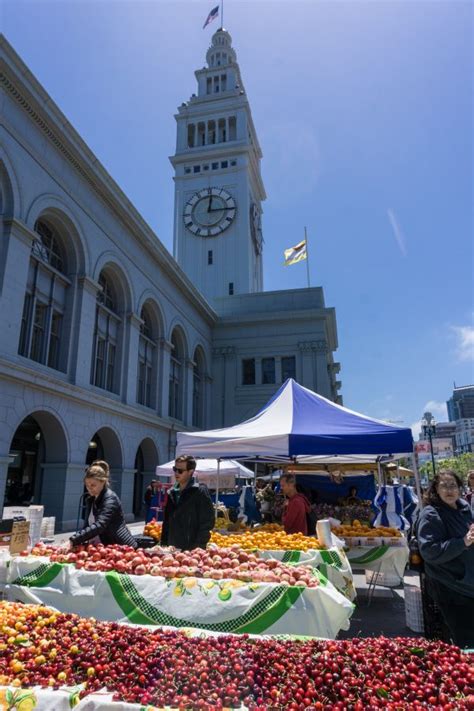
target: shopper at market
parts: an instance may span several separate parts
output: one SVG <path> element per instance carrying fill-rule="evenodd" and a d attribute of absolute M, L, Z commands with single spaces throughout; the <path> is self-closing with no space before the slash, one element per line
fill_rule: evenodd
<path fill-rule="evenodd" d="M 120 500 L 116 493 L 110 488 L 110 472 L 109 465 L 104 460 L 96 460 L 87 468 L 84 483 L 87 490 L 86 503 L 85 527 L 74 534 L 70 539 L 71 546 L 75 546 L 86 543 L 101 543 L 105 545 L 115 544 L 126 545 L 137 547 L 137 543 L 130 532 L 126 525 Z"/>
<path fill-rule="evenodd" d="M 174 470 L 176 481 L 174 487 L 169 490 L 167 501 L 165 506 L 161 538 L 161 545 L 171 545 L 183 550 L 191 550 L 195 548 L 205 548 L 210 538 L 210 532 L 215 522 L 215 514 L 213 505 L 206 487 L 195 482 L 193 477 L 196 466 L 194 458 L 187 455 L 182 455 L 175 460 Z"/>
<path fill-rule="evenodd" d="M 417 525 L 417 534 L 421 556 L 425 562 L 425 570 L 429 591 L 439 607 L 454 642 L 461 647 L 474 648 L 474 523 L 473 514 L 468 503 L 460 498 L 462 482 L 454 471 L 443 471 L 433 478 L 425 497 L 425 508 L 421 511 Z"/>
<path fill-rule="evenodd" d="M 159 484 L 158 480 L 152 480 L 145 490 L 144 497 L 144 502 L 146 506 L 146 521 L 147 523 L 152 520 L 156 516 L 158 504 L 158 496 Z"/>
<path fill-rule="evenodd" d="M 286 499 L 282 517 L 282 523 L 287 534 L 300 533 L 308 535 L 307 515 L 310 511 L 310 504 L 307 498 L 296 490 L 296 480 L 294 475 L 290 474 L 283 474 L 280 479 L 280 484 L 281 490 Z"/>

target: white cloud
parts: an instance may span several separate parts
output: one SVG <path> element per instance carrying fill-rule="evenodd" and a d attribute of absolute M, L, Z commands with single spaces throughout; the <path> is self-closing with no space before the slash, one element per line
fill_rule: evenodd
<path fill-rule="evenodd" d="M 392 227 L 394 234 L 395 238 L 401 253 L 405 258 L 407 255 L 406 242 L 404 234 L 401 229 L 399 225 L 393 210 L 390 207 L 387 211 L 388 217 Z"/>
<path fill-rule="evenodd" d="M 431 400 L 426 403 L 422 409 L 422 413 L 429 412 L 433 415 L 434 419 L 441 422 L 447 420 L 447 407 L 445 402 Z M 421 422 L 422 418 L 420 416 L 420 419 L 410 425 L 415 440 L 418 439 L 421 432 Z"/>
<path fill-rule="evenodd" d="M 454 333 L 457 339 L 456 350 L 456 354 L 459 361 L 474 361 L 474 326 L 470 325 L 471 326 L 452 326 L 451 329 Z"/>

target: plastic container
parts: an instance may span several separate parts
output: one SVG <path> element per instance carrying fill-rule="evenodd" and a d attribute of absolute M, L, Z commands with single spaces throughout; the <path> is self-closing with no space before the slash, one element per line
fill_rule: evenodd
<path fill-rule="evenodd" d="M 330 521 L 327 519 L 322 519 L 317 521 L 316 528 L 316 532 L 318 540 L 321 545 L 326 548 L 330 548 L 332 543 L 331 530 Z"/>

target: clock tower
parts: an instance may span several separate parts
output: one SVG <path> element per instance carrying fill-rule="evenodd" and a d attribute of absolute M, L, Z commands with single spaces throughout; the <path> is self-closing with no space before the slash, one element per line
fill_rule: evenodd
<path fill-rule="evenodd" d="M 206 66 L 196 71 L 197 93 L 180 106 L 176 115 L 177 127 L 176 153 L 170 159 L 175 171 L 174 257 L 193 283 L 211 303 L 217 298 L 239 294 L 259 292 L 263 291 L 262 260 L 263 241 L 261 224 L 262 202 L 266 197 L 260 170 L 261 152 L 230 34 L 223 27 L 214 34 L 206 56 Z"/>

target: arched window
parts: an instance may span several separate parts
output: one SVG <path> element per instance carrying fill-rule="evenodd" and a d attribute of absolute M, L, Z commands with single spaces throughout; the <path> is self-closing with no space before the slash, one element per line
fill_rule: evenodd
<path fill-rule="evenodd" d="M 138 365 L 137 402 L 148 407 L 153 407 L 155 396 L 156 372 L 156 355 L 157 351 L 156 340 L 156 335 L 153 328 L 152 321 L 148 308 L 144 305 L 140 315 L 142 322 L 140 329 Z"/>
<path fill-rule="evenodd" d="M 96 386 L 112 392 L 119 392 L 119 369 L 117 359 L 118 347 L 122 325 L 122 320 L 119 314 L 119 307 L 117 295 L 110 278 L 106 273 L 102 272 L 99 277 L 99 284 L 101 288 L 97 295 L 92 364 L 91 383 Z"/>
<path fill-rule="evenodd" d="M 196 349 L 194 356 L 193 383 L 193 405 L 192 422 L 193 426 L 203 428 L 204 426 L 204 377 L 205 373 L 204 364 L 204 359 L 199 349 Z"/>
<path fill-rule="evenodd" d="M 181 342 L 174 330 L 171 340 L 172 346 L 170 357 L 169 395 L 169 405 L 168 412 L 169 416 L 175 419 L 182 420 L 183 416 L 183 350 Z"/>
<path fill-rule="evenodd" d="M 62 240 L 54 226 L 44 219 L 38 219 L 34 229 L 38 237 L 33 241 L 20 331 L 19 354 L 57 370 L 66 371 L 67 365 L 67 345 L 62 336 L 64 316 L 66 312 L 71 283 L 67 276 L 67 260 Z"/>

